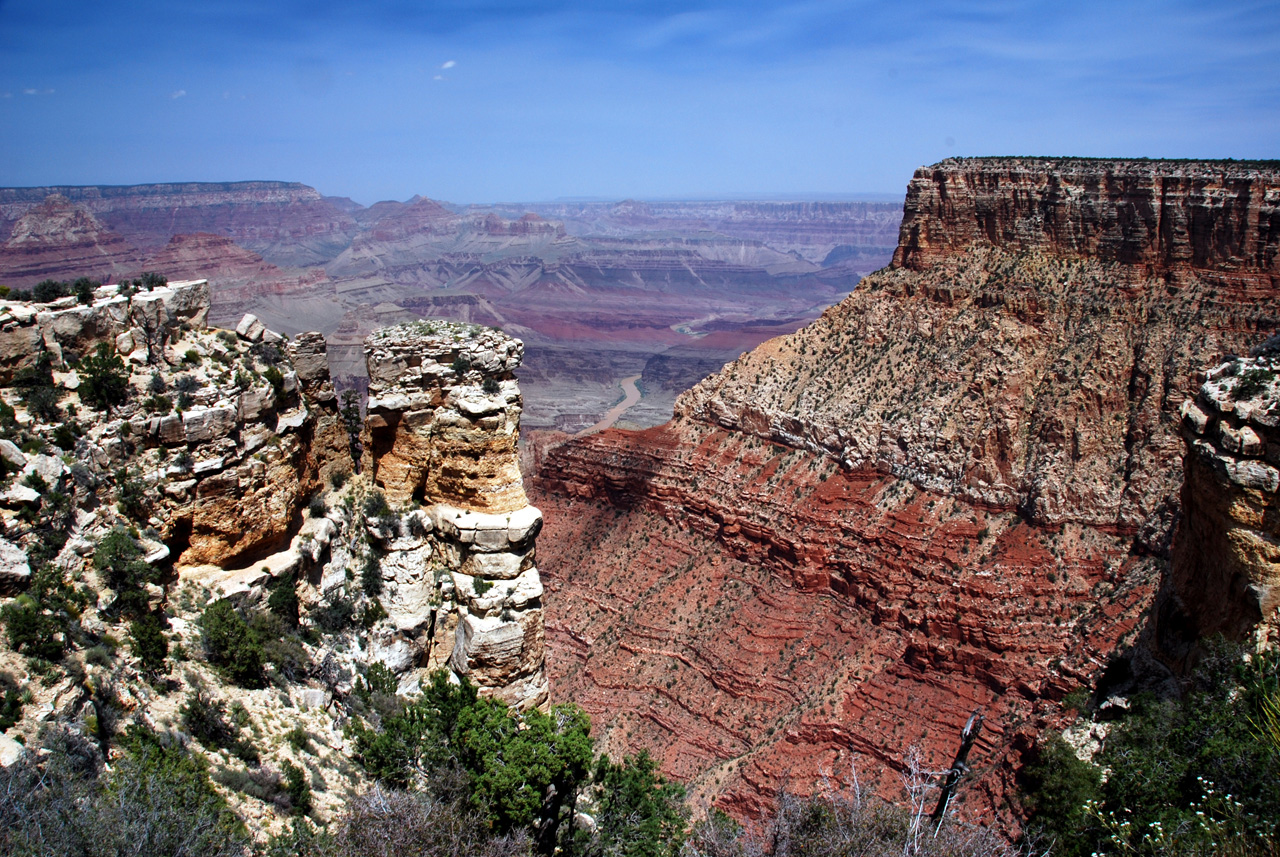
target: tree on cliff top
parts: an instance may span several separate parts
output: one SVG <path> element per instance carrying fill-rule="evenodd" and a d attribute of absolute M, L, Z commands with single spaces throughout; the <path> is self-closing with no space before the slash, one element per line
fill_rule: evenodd
<path fill-rule="evenodd" d="M 95 354 L 82 358 L 76 366 L 80 378 L 79 395 L 82 401 L 99 410 L 106 410 L 122 403 L 127 399 L 129 373 L 122 359 L 109 348 L 106 343 L 99 343 Z"/>

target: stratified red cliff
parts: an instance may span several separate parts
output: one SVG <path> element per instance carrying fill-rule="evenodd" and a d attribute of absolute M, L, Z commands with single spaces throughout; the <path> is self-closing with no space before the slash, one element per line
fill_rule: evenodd
<path fill-rule="evenodd" d="M 542 441 L 531 497 L 547 516 L 540 558 L 546 582 L 552 696 L 582 703 L 609 748 L 621 752 L 647 747 L 698 795 L 743 816 L 764 810 L 782 785 L 801 792 L 851 771 L 893 795 L 905 751 L 918 744 L 929 767 L 949 766 L 959 728 L 975 706 L 988 716 L 961 811 L 975 818 L 1011 817 L 1013 775 L 1021 755 L 1043 728 L 1063 722 L 1060 698 L 1078 686 L 1092 686 L 1135 637 L 1160 582 L 1178 516 L 1183 451 L 1178 408 L 1201 386 L 1203 370 L 1265 338 L 1280 320 L 1280 275 L 1275 256 L 1280 210 L 1280 168 L 1263 164 L 965 158 L 919 170 L 910 184 L 896 260 L 806 329 L 767 342 L 680 397 L 673 422 L 640 433 L 611 431 L 561 444 Z"/>

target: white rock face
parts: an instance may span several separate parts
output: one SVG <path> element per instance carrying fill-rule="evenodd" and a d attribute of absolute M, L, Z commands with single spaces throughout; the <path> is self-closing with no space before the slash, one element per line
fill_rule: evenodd
<path fill-rule="evenodd" d="M 6 589 L 12 591 L 25 587 L 31 573 L 27 555 L 22 549 L 5 539 L 0 538 L 0 589 Z"/>

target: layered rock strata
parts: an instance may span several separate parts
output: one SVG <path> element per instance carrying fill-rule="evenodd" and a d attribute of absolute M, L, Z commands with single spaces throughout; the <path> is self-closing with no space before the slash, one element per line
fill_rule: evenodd
<path fill-rule="evenodd" d="M 784 781 L 799 791 L 846 771 L 850 762 L 892 794 L 907 746 L 922 745 L 928 765 L 948 765 L 956 734 L 973 707 L 984 706 L 989 723 L 974 758 L 983 760 L 964 813 L 987 818 L 1007 804 L 1017 760 L 1039 731 L 1063 718 L 1056 701 L 1074 686 L 1095 684 L 1109 659 L 1133 640 L 1156 592 L 1180 506 L 1183 399 L 1201 384 L 1200 368 L 1245 350 L 1280 320 L 1272 223 L 1280 171 L 1234 165 L 981 159 L 947 162 L 919 171 L 910 186 L 896 264 L 863 280 L 856 292 L 799 333 L 769 341 L 684 394 L 669 425 L 637 434 L 610 431 L 543 450 L 532 496 L 549 515 L 542 564 L 553 596 L 548 621 L 554 695 L 582 702 L 611 748 L 624 753 L 647 747 L 701 796 L 744 815 L 763 809 Z M 1143 213 L 1159 187 L 1156 225 Z"/>
<path fill-rule="evenodd" d="M 1182 430 L 1187 445 L 1182 503 L 1183 515 L 1174 543 L 1167 592 L 1157 616 L 1157 640 L 1161 653 L 1182 667 L 1198 641 L 1219 633 L 1237 641 L 1255 635 L 1259 644 L 1275 643 L 1280 626 L 1280 448 L 1280 393 L 1275 379 L 1280 366 L 1274 343 L 1252 358 L 1234 358 L 1210 371 L 1197 396 L 1182 403 Z"/>
<path fill-rule="evenodd" d="M 369 475 L 392 505 L 421 504 L 426 508 L 381 520 L 372 531 L 382 549 L 381 569 L 389 593 L 383 603 L 399 633 L 418 647 L 428 667 L 447 662 L 456 673 L 468 676 L 485 690 L 518 707 L 541 705 L 547 697 L 544 657 L 543 589 L 535 563 L 535 540 L 542 526 L 542 514 L 526 500 L 516 451 L 522 398 L 513 375 L 523 354 L 523 344 L 493 329 L 441 321 L 421 321 L 379 330 L 366 339 L 365 349 L 370 385 L 364 436 Z"/>
<path fill-rule="evenodd" d="M 62 279 L 68 269 L 105 278 L 134 272 L 143 259 L 141 251 L 105 226 L 87 210 L 74 204 L 65 196 L 53 193 L 39 205 L 32 207 L 13 224 L 12 232 L 0 247 L 0 276 L 10 286 L 29 286 L 47 278 Z"/>

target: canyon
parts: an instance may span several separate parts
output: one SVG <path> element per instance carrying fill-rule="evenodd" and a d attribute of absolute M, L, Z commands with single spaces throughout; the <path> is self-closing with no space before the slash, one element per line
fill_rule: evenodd
<path fill-rule="evenodd" d="M 962 723 L 975 708 L 987 715 L 959 812 L 972 820 L 1016 824 L 1015 770 L 1041 734 L 1072 719 L 1059 701 L 1079 687 L 1105 701 L 1138 672 L 1178 666 L 1201 631 L 1241 632 L 1274 609 L 1274 570 L 1266 536 L 1274 497 L 1265 463 L 1195 465 L 1201 446 L 1184 437 L 1184 403 L 1224 400 L 1200 389 L 1210 369 L 1269 337 L 1280 318 L 1280 172 L 1267 164 L 1053 159 L 953 159 L 917 171 L 909 186 L 894 264 L 863 279 L 854 293 L 797 332 L 769 340 L 679 396 L 670 423 L 638 431 L 609 430 L 580 438 L 538 431 L 530 440 L 531 498 L 546 514 L 542 553 L 552 699 L 572 699 L 591 713 L 597 736 L 616 754 L 649 748 L 669 773 L 689 782 L 695 800 L 747 818 L 766 811 L 783 787 L 801 793 L 857 778 L 886 795 L 897 793 L 910 747 L 928 769 L 947 767 Z M 1245 427 L 1260 439 L 1270 430 L 1236 407 L 1230 418 L 1207 419 L 1221 455 L 1241 455 Z M 1237 570 L 1208 576 L 1203 543 L 1234 545 Z M 1195 475 L 1257 472 L 1245 512 L 1227 480 Z M 1249 441 L 1250 461 L 1271 453 L 1268 443 Z M 1183 512 L 1210 509 L 1210 523 L 1192 524 Z"/>
<path fill-rule="evenodd" d="M 231 326 L 247 311 L 286 335 L 313 329 L 326 335 L 334 380 L 339 389 L 364 389 L 363 339 L 378 327 L 425 317 L 502 327 L 523 339 L 527 348 L 523 374 L 526 426 L 574 431 L 593 424 L 622 396 L 621 380 L 640 373 L 642 399 L 625 414 L 626 426 L 656 425 L 670 418 L 676 394 L 764 340 L 799 328 L 850 291 L 861 276 L 887 263 L 895 246 L 901 205 L 881 202 L 657 202 L 454 205 L 418 196 L 365 207 L 294 182 L 233 182 L 101 187 L 0 188 L 0 283 L 24 289 L 41 280 L 93 276 L 107 283 L 151 269 L 172 278 L 205 277 L 211 284 L 213 322 Z"/>

